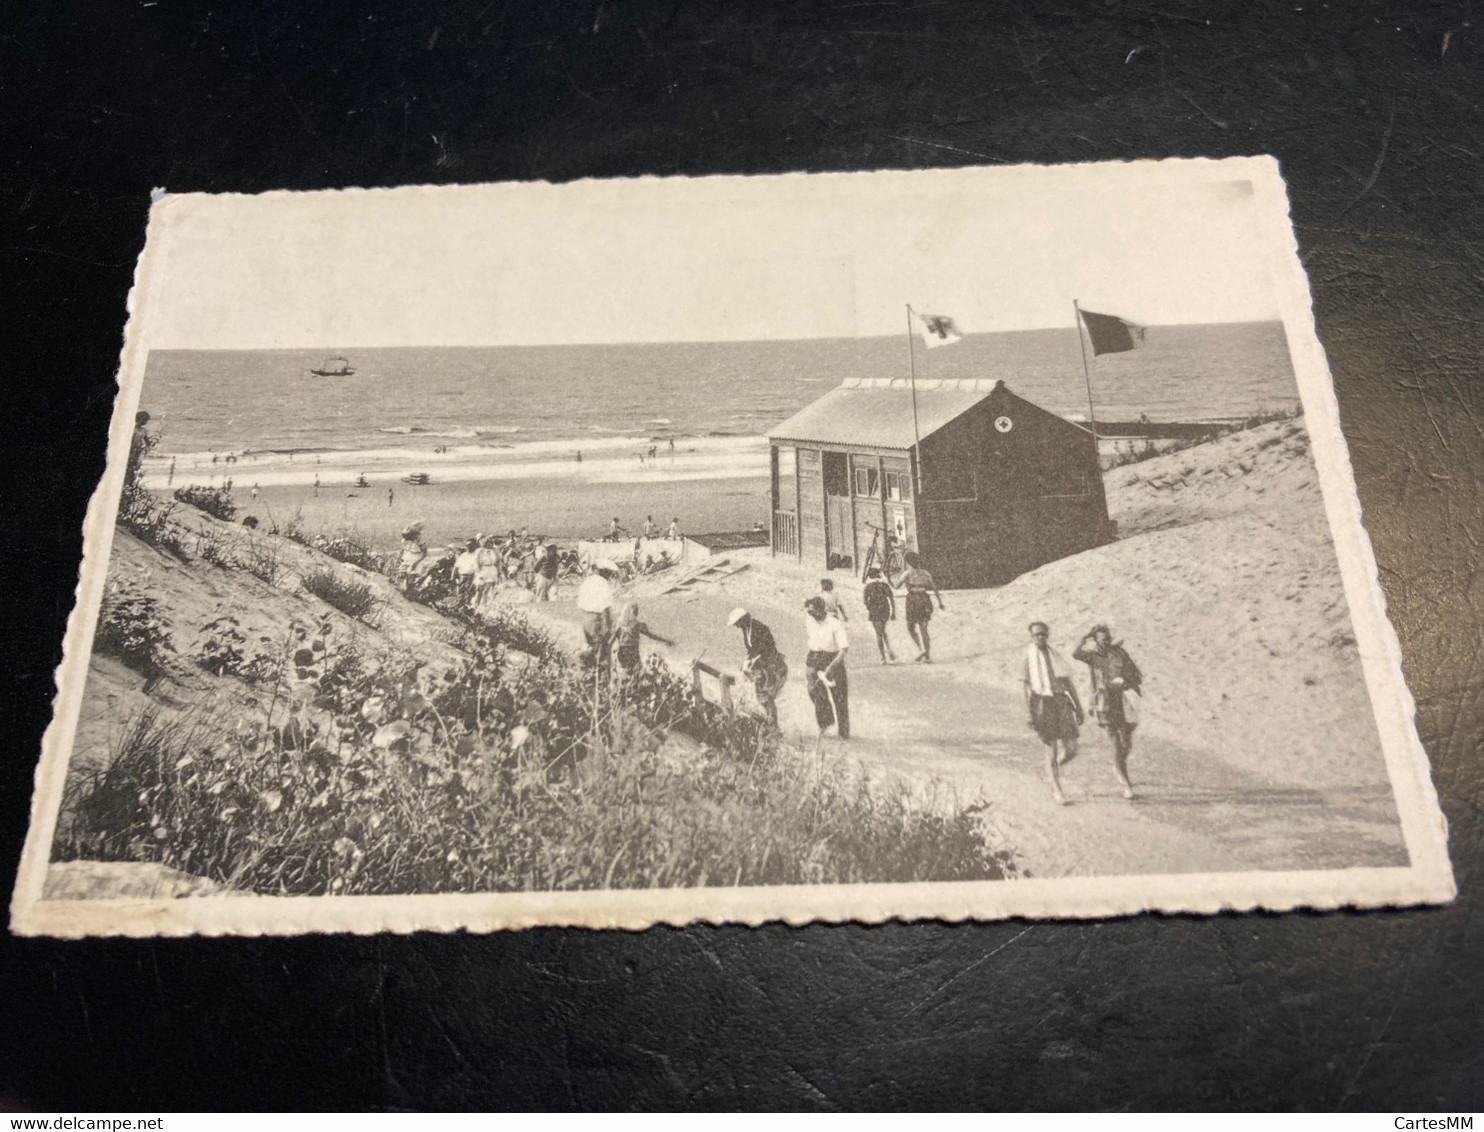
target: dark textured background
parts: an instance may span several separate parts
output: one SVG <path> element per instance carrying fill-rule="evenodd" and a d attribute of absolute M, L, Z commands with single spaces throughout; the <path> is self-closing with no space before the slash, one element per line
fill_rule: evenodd
<path fill-rule="evenodd" d="M 10 890 L 80 552 L 79 524 L 102 464 L 126 299 L 152 186 L 209 191 L 624 175 L 727 173 L 1269 153 L 1281 158 L 1365 510 L 1446 816 L 1462 898 L 1447 910 L 1360 914 L 1147 918 L 1097 923 L 655 930 L 634 934 L 545 931 L 488 936 L 131 942 L 0 940 L 0 1108 L 929 1106 L 1478 1109 L 1484 1102 L 1484 925 L 1479 914 L 1481 765 L 1481 340 L 1484 41 L 1475 4 L 1022 0 L 639 3 L 508 0 L 341 5 L 243 0 L 232 5 L 53 0 L 0 14 L 0 303 L 5 381 L 3 651 L 8 667 L 0 793 L 0 889 Z"/>

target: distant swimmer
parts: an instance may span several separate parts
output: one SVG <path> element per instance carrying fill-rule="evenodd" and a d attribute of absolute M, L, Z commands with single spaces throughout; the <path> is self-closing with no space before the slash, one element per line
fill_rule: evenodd
<path fill-rule="evenodd" d="M 583 460 L 583 454 L 580 449 L 575 452 L 575 461 L 580 464 Z"/>

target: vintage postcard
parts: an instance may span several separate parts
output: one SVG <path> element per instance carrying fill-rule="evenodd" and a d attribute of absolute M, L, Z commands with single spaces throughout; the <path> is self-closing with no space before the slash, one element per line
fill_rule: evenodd
<path fill-rule="evenodd" d="M 1445 834 L 1365 531 L 1276 161 L 1259 159 L 233 195 L 158 195 L 133 291 L 108 468 L 87 519 L 86 554 L 11 916 L 14 931 L 47 935 L 255 933 L 1102 915 L 1439 903 L 1454 895 Z"/>

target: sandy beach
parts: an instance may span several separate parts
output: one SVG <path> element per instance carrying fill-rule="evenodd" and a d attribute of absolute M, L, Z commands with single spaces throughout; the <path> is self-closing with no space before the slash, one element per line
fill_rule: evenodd
<path fill-rule="evenodd" d="M 425 522 L 424 537 L 430 546 L 465 539 L 478 532 L 503 532 L 523 527 L 564 541 L 603 536 L 614 516 L 636 534 L 649 514 L 662 527 L 678 516 L 683 533 L 747 530 L 768 517 L 768 480 L 755 478 L 714 480 L 656 479 L 642 484 L 591 482 L 573 487 L 549 480 L 476 480 L 413 486 L 394 479 L 361 489 L 322 486 L 318 494 L 304 485 L 262 486 L 255 502 L 239 480 L 235 494 L 239 519 L 257 515 L 261 524 L 286 524 L 296 518 L 309 535 L 352 530 L 382 550 L 395 550 L 399 531 L 413 521 Z"/>

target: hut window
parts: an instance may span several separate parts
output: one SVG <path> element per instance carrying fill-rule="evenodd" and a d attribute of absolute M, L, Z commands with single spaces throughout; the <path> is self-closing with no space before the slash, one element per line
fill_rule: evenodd
<path fill-rule="evenodd" d="M 877 469 L 866 467 L 858 467 L 854 470 L 855 480 L 855 494 L 860 497 L 871 498 L 880 498 L 880 486 Z"/>
<path fill-rule="evenodd" d="M 891 501 L 898 502 L 911 501 L 911 490 L 910 477 L 906 472 L 885 472 L 885 482 L 886 498 Z"/>

